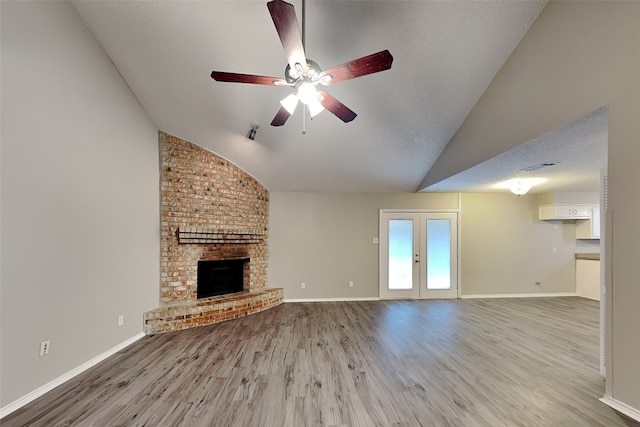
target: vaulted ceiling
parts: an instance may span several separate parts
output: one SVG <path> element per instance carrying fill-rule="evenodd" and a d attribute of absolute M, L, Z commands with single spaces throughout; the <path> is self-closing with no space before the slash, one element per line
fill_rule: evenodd
<path fill-rule="evenodd" d="M 300 107 L 282 128 L 268 125 L 291 88 L 216 82 L 209 77 L 212 70 L 282 77 L 287 60 L 264 1 L 77 1 L 73 4 L 158 128 L 218 153 L 248 171 L 272 191 L 370 192 L 393 191 L 416 192 L 428 171 L 546 3 L 538 1 L 306 1 L 305 51 L 324 69 L 388 48 L 395 60 L 390 70 L 333 85 L 326 90 L 358 114 L 354 121 L 345 124 L 327 111 L 305 122 Z M 433 191 L 505 191 L 495 188 L 495 164 L 484 170 L 480 167 L 473 172 L 434 186 Z M 537 157 L 552 155 L 549 135 L 537 150 Z M 254 142 L 246 138 L 252 121 L 260 124 Z M 535 142 L 528 148 L 526 162 L 537 161 Z M 505 173 L 517 166 L 503 163 L 520 157 L 517 153 L 502 159 Z M 302 1 L 293 1 L 301 25 Z M 572 177 L 580 175 L 582 169 L 573 167 Z M 566 132 L 556 138 L 575 136 Z"/>

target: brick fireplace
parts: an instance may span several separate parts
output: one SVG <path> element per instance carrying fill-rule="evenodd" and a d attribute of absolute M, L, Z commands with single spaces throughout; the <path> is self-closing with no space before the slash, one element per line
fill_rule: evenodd
<path fill-rule="evenodd" d="M 211 324 L 259 312 L 279 305 L 283 300 L 283 289 L 267 287 L 268 192 L 258 181 L 227 160 L 179 138 L 160 132 L 159 137 L 161 168 L 161 263 L 160 306 L 144 314 L 145 333 L 152 334 Z M 198 261 L 244 260 L 243 292 L 197 299 Z"/>

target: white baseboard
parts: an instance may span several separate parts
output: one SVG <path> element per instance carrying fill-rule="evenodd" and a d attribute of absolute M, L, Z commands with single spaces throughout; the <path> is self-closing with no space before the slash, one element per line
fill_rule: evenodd
<path fill-rule="evenodd" d="M 600 297 L 599 296 L 597 297 L 586 296 L 584 295 L 576 294 L 576 296 L 587 299 L 596 301 L 600 301 Z"/>
<path fill-rule="evenodd" d="M 369 301 L 378 301 L 381 299 L 378 297 L 355 297 L 351 298 L 317 298 L 289 299 L 285 298 L 284 301 L 285 303 L 292 302 L 346 302 Z"/>
<path fill-rule="evenodd" d="M 99 355 L 95 357 L 55 379 L 51 381 L 22 397 L 0 409 L 0 419 L 19 409 L 29 403 L 48 392 L 99 363 L 142 338 L 146 335 L 141 332 Z"/>
<path fill-rule="evenodd" d="M 461 299 L 476 299 L 499 298 L 526 298 L 549 297 L 573 297 L 578 295 L 575 293 L 527 293 L 525 294 L 477 294 L 461 295 Z"/>
<path fill-rule="evenodd" d="M 608 406 L 617 411 L 635 420 L 640 422 L 640 410 L 632 407 L 622 402 L 616 400 L 609 396 L 605 396 L 599 399 L 599 400 Z"/>
<path fill-rule="evenodd" d="M 460 298 L 465 299 L 477 299 L 500 298 L 525 298 L 548 297 L 572 297 L 579 296 L 575 293 L 529 293 L 525 294 L 477 294 L 461 295 Z M 285 298 L 284 303 L 295 302 L 339 302 L 362 301 L 377 301 L 382 300 L 378 297 L 365 297 L 345 298 L 341 298 Z"/>

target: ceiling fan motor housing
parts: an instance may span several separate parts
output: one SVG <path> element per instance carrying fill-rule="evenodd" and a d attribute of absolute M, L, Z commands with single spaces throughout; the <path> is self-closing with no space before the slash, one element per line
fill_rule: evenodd
<path fill-rule="evenodd" d="M 302 67 L 298 70 L 293 69 L 288 63 L 284 73 L 286 82 L 293 85 L 302 80 L 307 79 L 312 82 L 316 82 L 318 80 L 318 76 L 322 70 L 318 64 L 314 60 L 308 59 L 305 61 L 307 62 L 308 72 L 305 77 L 301 69 Z"/>

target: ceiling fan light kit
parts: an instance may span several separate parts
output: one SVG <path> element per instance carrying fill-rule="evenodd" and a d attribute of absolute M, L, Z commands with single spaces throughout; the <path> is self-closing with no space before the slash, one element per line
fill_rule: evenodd
<path fill-rule="evenodd" d="M 325 91 L 319 89 L 319 85 L 328 86 L 339 82 L 390 69 L 394 58 L 387 49 L 322 71 L 318 64 L 306 57 L 304 49 L 304 43 L 298 24 L 293 5 L 282 0 L 272 0 L 266 3 L 285 52 L 288 62 L 284 74 L 284 79 L 257 75 L 212 71 L 211 76 L 215 81 L 292 87 L 295 91 L 280 102 L 281 107 L 272 121 L 271 126 L 282 126 L 294 112 L 299 101 L 306 106 L 312 118 L 326 109 L 345 123 L 352 121 L 358 115 Z M 304 25 L 304 0 L 303 1 L 303 29 Z"/>

